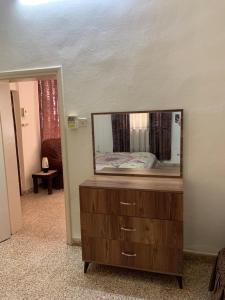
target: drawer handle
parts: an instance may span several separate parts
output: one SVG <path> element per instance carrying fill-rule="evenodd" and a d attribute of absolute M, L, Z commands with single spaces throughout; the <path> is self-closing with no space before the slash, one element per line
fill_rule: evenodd
<path fill-rule="evenodd" d="M 122 205 L 131 206 L 131 205 L 135 206 L 137 204 L 134 202 L 130 203 L 132 202 L 125 202 L 121 201 L 120 204 Z"/>
<path fill-rule="evenodd" d="M 134 232 L 136 231 L 136 228 L 127 228 L 122 226 L 120 229 L 123 231 Z"/>
<path fill-rule="evenodd" d="M 127 253 L 123 251 L 120 253 L 124 256 L 131 257 L 136 257 L 136 253 L 130 254 L 132 253 Z"/>

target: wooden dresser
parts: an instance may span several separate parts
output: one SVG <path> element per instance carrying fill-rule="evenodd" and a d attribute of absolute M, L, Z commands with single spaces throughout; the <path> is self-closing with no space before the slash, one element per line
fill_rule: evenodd
<path fill-rule="evenodd" d="M 183 180 L 179 178 L 161 178 L 139 177 L 107 176 L 98 175 L 91 178 L 80 185 L 80 209 L 82 248 L 82 256 L 84 263 L 84 271 L 86 273 L 89 263 L 93 262 L 103 264 L 142 270 L 172 275 L 176 276 L 180 287 L 182 288 L 183 252 Z"/>

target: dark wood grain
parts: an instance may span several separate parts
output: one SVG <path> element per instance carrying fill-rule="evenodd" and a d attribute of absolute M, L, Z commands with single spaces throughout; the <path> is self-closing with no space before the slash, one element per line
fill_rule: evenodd
<path fill-rule="evenodd" d="M 82 242 L 82 253 L 84 261 L 90 261 L 99 263 L 132 268 L 136 268 L 141 270 L 145 270 L 169 274 L 180 275 L 182 274 L 182 250 L 173 248 L 161 247 L 152 247 L 154 246 L 138 243 L 133 243 L 125 241 L 112 240 L 102 239 L 95 238 L 83 237 Z"/>
<path fill-rule="evenodd" d="M 40 172 L 32 174 L 33 182 L 33 189 L 34 193 L 38 193 L 38 179 L 40 178 L 45 181 L 47 181 L 48 187 L 48 194 L 52 194 L 52 184 L 53 178 L 58 177 L 58 171 L 56 170 L 49 170 L 48 172 L 44 173 L 45 172 Z"/>
<path fill-rule="evenodd" d="M 183 183 L 181 179 L 143 178 L 100 176 L 96 176 L 83 183 L 80 187 L 80 210 L 82 249 L 82 254 L 84 262 L 94 262 L 104 264 L 175 275 L 181 277 L 183 265 Z"/>
<path fill-rule="evenodd" d="M 81 224 L 82 236 L 115 240 L 135 242 L 140 243 L 147 244 L 158 247 L 165 247 L 181 249 L 183 248 L 183 238 L 182 240 L 183 223 L 179 221 L 172 221 L 143 218 L 130 217 L 99 214 L 81 213 Z"/>
<path fill-rule="evenodd" d="M 108 189 L 95 189 L 83 187 L 80 187 L 80 204 L 81 212 L 97 213 L 104 214 L 110 214 L 124 216 L 134 216 L 151 219 L 174 220 L 183 221 L 183 210 L 182 193 L 162 192 L 130 190 Z"/>
<path fill-rule="evenodd" d="M 120 189 L 128 189 L 130 190 L 137 189 L 135 190 L 154 191 L 170 192 L 176 193 L 183 192 L 183 180 L 179 178 L 156 178 L 138 177 L 134 177 L 122 176 L 124 177 L 116 176 L 99 176 L 97 175 L 90 178 L 84 182 L 79 186 L 84 187 L 97 188 L 101 188 L 108 189 L 106 188 Z"/>

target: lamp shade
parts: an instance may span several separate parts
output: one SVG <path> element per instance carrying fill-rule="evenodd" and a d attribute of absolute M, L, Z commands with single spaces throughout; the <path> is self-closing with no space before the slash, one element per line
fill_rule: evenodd
<path fill-rule="evenodd" d="M 49 166 L 48 158 L 47 157 L 43 157 L 42 160 L 42 169 L 44 172 L 48 172 Z"/>

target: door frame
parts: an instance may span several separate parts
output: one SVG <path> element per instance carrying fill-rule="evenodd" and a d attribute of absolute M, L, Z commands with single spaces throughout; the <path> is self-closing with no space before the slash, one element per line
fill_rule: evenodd
<path fill-rule="evenodd" d="M 73 244 L 72 235 L 71 207 L 69 188 L 69 177 L 67 149 L 67 143 L 65 127 L 65 117 L 64 102 L 63 81 L 63 77 L 62 66 L 57 66 L 39 68 L 23 69 L 4 71 L 0 71 L 0 81 L 9 80 L 16 80 L 21 79 L 41 77 L 56 76 L 57 81 L 58 85 L 58 97 L 59 107 L 60 127 L 61 133 L 62 155 L 63 166 L 64 188 L 65 210 L 66 228 L 66 232 L 67 244 L 71 245 Z"/>

